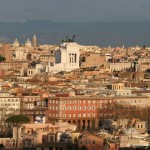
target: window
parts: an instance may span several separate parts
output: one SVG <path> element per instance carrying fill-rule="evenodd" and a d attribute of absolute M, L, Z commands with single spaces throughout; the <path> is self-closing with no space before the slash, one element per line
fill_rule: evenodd
<path fill-rule="evenodd" d="M 93 113 L 93 117 L 95 117 L 95 113 Z"/>
<path fill-rule="evenodd" d="M 73 114 L 73 117 L 76 117 L 76 114 Z"/>
<path fill-rule="evenodd" d="M 63 114 L 63 117 L 66 117 L 66 114 Z"/>
<path fill-rule="evenodd" d="M 83 117 L 86 117 L 86 114 L 82 114 Z"/>
<path fill-rule="evenodd" d="M 85 101 L 82 102 L 85 103 Z"/>
<path fill-rule="evenodd" d="M 78 117 L 81 117 L 81 114 L 78 114 Z"/>
<path fill-rule="evenodd" d="M 64 110 L 66 110 L 66 107 L 64 107 Z"/>
<path fill-rule="evenodd" d="M 84 105 L 83 110 L 86 110 L 86 106 L 85 107 Z"/>
<path fill-rule="evenodd" d="M 92 107 L 93 110 L 95 110 L 95 107 Z"/>
<path fill-rule="evenodd" d="M 92 109 L 90 108 L 92 107 L 88 106 L 88 110 Z"/>
<path fill-rule="evenodd" d="M 71 117 L 71 114 L 68 114 L 68 117 Z"/>
<path fill-rule="evenodd" d="M 92 103 L 90 102 L 92 101 L 88 100 L 88 104 Z"/>
<path fill-rule="evenodd" d="M 95 104 L 95 100 L 93 100 L 93 104 Z"/>
<path fill-rule="evenodd" d="M 100 104 L 100 108 L 102 108 L 102 104 Z"/>
<path fill-rule="evenodd" d="M 90 114 L 86 115 L 89 117 L 92 115 Z"/>
<path fill-rule="evenodd" d="M 81 110 L 81 107 L 78 107 L 78 110 Z"/>

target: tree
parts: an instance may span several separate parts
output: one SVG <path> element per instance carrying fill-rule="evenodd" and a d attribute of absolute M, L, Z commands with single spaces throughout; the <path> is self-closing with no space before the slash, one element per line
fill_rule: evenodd
<path fill-rule="evenodd" d="M 131 119 L 135 118 L 146 121 L 148 122 L 148 126 L 149 128 L 150 116 L 150 108 L 149 106 L 145 107 L 141 107 L 137 105 L 132 105 L 125 103 L 119 103 L 116 102 L 112 103 L 105 103 L 105 105 L 101 108 L 100 109 L 100 114 L 104 114 L 101 116 L 100 115 L 100 119 L 111 119 L 115 120 L 120 119 Z"/>
<path fill-rule="evenodd" d="M 17 148 L 18 144 L 18 130 L 21 125 L 21 124 L 30 122 L 30 120 L 27 116 L 23 115 L 12 115 L 14 116 L 10 116 L 10 117 L 6 119 L 6 122 L 10 123 L 14 126 L 12 127 L 16 127 L 17 129 L 17 131 L 16 136 L 17 134 L 16 139 L 15 148 Z"/>
<path fill-rule="evenodd" d="M 6 58 L 0 55 L 0 62 L 7 60 L 6 59 Z"/>
<path fill-rule="evenodd" d="M 2 144 L 0 144 L 0 150 L 5 149 L 4 145 Z"/>

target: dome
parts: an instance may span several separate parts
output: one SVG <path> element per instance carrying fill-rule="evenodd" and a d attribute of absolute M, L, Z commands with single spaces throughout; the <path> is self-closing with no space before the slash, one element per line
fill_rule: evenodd
<path fill-rule="evenodd" d="M 14 47 L 19 47 L 19 41 L 16 39 L 18 38 L 16 38 L 13 44 Z"/>
<path fill-rule="evenodd" d="M 28 38 L 26 42 L 27 43 L 31 43 L 31 42 Z"/>
<path fill-rule="evenodd" d="M 26 47 L 31 47 L 31 42 L 28 38 L 25 44 Z"/>
<path fill-rule="evenodd" d="M 17 37 L 14 42 L 15 43 L 19 43 L 19 40 L 18 42 Z"/>

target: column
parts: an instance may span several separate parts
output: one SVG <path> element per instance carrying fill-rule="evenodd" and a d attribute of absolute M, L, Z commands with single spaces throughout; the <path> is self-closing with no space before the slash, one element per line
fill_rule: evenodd
<path fill-rule="evenodd" d="M 69 63 L 71 63 L 71 52 L 69 55 Z"/>
<path fill-rule="evenodd" d="M 73 54 L 70 56 L 72 56 L 72 60 L 71 63 L 73 63 Z"/>
<path fill-rule="evenodd" d="M 75 63 L 77 63 L 77 54 L 75 54 L 74 57 L 75 59 Z"/>
<path fill-rule="evenodd" d="M 90 120 L 90 128 L 92 131 L 93 127 L 92 120 Z"/>
<path fill-rule="evenodd" d="M 89 129 L 88 128 L 88 120 L 85 120 L 85 130 Z"/>
<path fill-rule="evenodd" d="M 99 120 L 97 118 L 95 121 L 95 128 L 98 128 L 98 124 Z"/>

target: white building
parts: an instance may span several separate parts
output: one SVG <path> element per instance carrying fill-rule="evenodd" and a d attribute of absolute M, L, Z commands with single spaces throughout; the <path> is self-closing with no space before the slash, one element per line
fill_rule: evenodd
<path fill-rule="evenodd" d="M 11 94 L 8 92 L 0 92 L 0 108 L 5 108 L 8 112 L 11 111 L 11 112 L 14 111 L 19 111 L 20 109 L 20 97 L 16 96 L 9 95 Z"/>
<path fill-rule="evenodd" d="M 130 62 L 128 63 L 110 63 L 110 70 L 113 71 L 129 71 L 131 69 L 132 65 Z"/>
<path fill-rule="evenodd" d="M 14 114 L 14 115 L 19 114 L 20 110 L 20 97 L 10 95 L 10 93 L 8 92 L 2 92 L 1 90 L 0 95 L 0 125 L 4 125 L 3 124 L 7 117 Z M 0 128 L 1 131 L 3 129 L 1 128 Z"/>
<path fill-rule="evenodd" d="M 15 58 L 13 59 L 18 60 L 27 60 L 28 49 L 24 47 L 18 47 L 20 48 L 16 48 L 15 53 Z"/>
<path fill-rule="evenodd" d="M 36 64 L 36 66 L 34 67 L 29 67 L 27 70 L 27 76 L 34 76 L 36 74 L 44 72 L 45 68 L 45 66 L 41 64 Z"/>
<path fill-rule="evenodd" d="M 55 63 L 51 63 L 50 60 L 46 68 L 46 72 L 50 72 L 55 73 L 62 71 L 70 71 L 76 69 L 80 68 L 79 67 L 79 62 L 80 50 L 79 52 L 80 48 L 80 45 L 76 44 L 78 43 L 73 42 L 67 43 L 69 42 L 66 42 L 61 45 L 60 46 L 55 52 Z"/>

